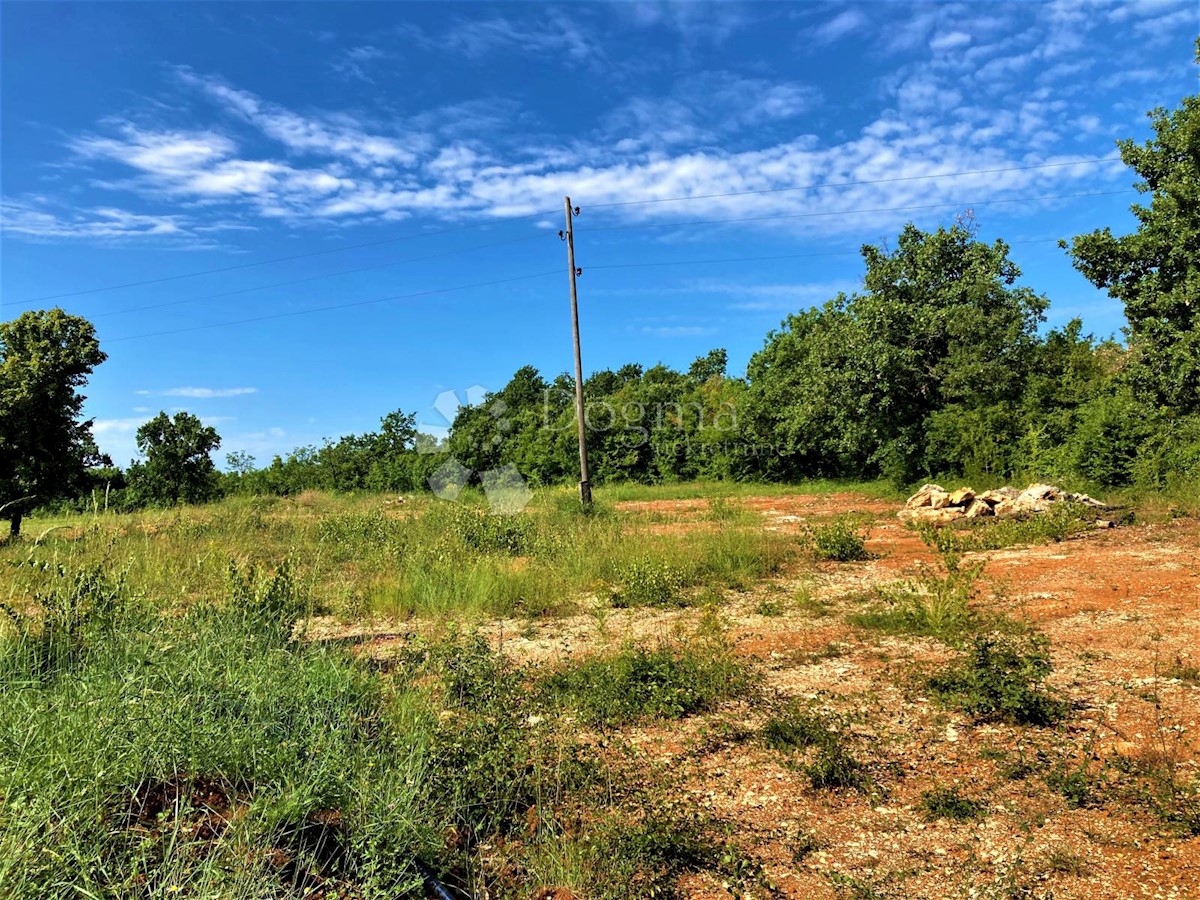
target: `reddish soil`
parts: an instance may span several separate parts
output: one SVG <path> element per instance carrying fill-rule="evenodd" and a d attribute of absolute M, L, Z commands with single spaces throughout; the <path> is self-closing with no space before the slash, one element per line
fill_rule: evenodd
<path fill-rule="evenodd" d="M 847 623 L 872 588 L 938 569 L 940 558 L 895 517 L 895 504 L 844 492 L 825 496 L 762 497 L 736 501 L 761 516 L 764 528 L 798 535 L 809 523 L 848 513 L 862 514 L 873 559 L 859 563 L 809 563 L 746 594 L 730 594 L 722 612 L 736 650 L 764 673 L 764 696 L 681 722 L 626 730 L 624 735 L 651 774 L 668 770 L 678 790 L 724 826 L 750 864 L 749 875 L 696 873 L 679 884 L 686 897 L 909 897 L 1200 898 L 1200 839 L 1175 826 L 1158 811 L 1150 795 L 1165 790 L 1162 774 L 1173 770 L 1176 785 L 1199 784 L 1200 668 L 1200 521 L 1186 519 L 1093 532 L 1058 543 L 967 555 L 984 561 L 976 605 L 1031 623 L 1049 638 L 1054 668 L 1049 685 L 1072 702 L 1075 711 L 1061 726 L 1044 728 L 978 723 L 923 696 L 920 675 L 958 659 L 959 652 L 934 639 L 864 630 Z M 532 623 L 496 622 L 487 629 L 504 652 L 526 661 L 551 664 L 631 639 L 648 641 L 694 629 L 703 613 L 689 611 L 619 610 Z M 814 789 L 800 766 L 810 757 L 768 749 L 754 736 L 772 709 L 789 700 L 809 703 L 826 715 L 846 717 L 846 744 L 866 767 L 874 787 L 868 791 Z M 627 514 L 645 516 L 663 531 L 715 526 L 702 499 L 619 503 Z M 983 805 L 985 815 L 966 821 L 928 816 L 921 797 L 933 787 L 954 787 Z M 538 897 L 564 897 L 547 888 Z"/>

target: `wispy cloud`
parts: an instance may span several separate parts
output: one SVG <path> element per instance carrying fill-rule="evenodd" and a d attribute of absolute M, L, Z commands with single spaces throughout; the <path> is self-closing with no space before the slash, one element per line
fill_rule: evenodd
<path fill-rule="evenodd" d="M 0 220 L 5 231 L 34 238 L 50 239 L 59 238 L 90 239 L 179 238 L 188 234 L 180 215 L 145 215 L 111 207 L 72 210 L 68 212 L 58 212 L 49 207 L 46 198 L 15 199 L 6 198 L 0 202 Z"/>
<path fill-rule="evenodd" d="M 641 332 L 661 337 L 694 337 L 712 335 L 717 333 L 719 329 L 714 326 L 686 325 L 679 325 L 675 326 L 643 326 Z"/>
<path fill-rule="evenodd" d="M 344 77 L 359 80 L 372 85 L 374 80 L 369 73 L 374 64 L 389 57 L 389 53 L 377 47 L 370 45 L 365 45 L 350 48 L 330 64 L 333 71 Z"/>
<path fill-rule="evenodd" d="M 839 13 L 831 19 L 811 30 L 811 38 L 815 43 L 824 45 L 833 43 L 861 30 L 868 24 L 869 20 L 865 13 L 857 9 L 848 9 Z"/>
<path fill-rule="evenodd" d="M 460 19 L 440 33 L 409 24 L 402 28 L 405 38 L 426 48 L 459 53 L 471 59 L 478 60 L 495 53 L 508 52 L 527 54 L 554 53 L 569 61 L 579 64 L 598 64 L 606 58 L 600 44 L 589 38 L 571 17 L 552 7 L 544 7 L 537 19 L 520 19 L 498 15 L 482 19 Z"/>
<path fill-rule="evenodd" d="M 1108 154 L 1112 121 L 1059 86 L 1049 75 L 1075 79 L 1074 90 L 1111 91 L 1119 80 L 1151 86 L 1162 70 L 1142 65 L 1080 86 L 1087 61 L 1072 50 L 1104 16 L 1120 17 L 1122 27 L 1176 16 L 1183 7 L 1171 2 L 1095 6 L 1060 0 L 1020 15 L 1002 7 L 972 18 L 946 5 L 923 6 L 888 23 L 886 40 L 913 53 L 878 87 L 885 105 L 846 134 L 816 127 L 823 97 L 810 85 L 740 72 L 701 70 L 676 78 L 666 91 L 628 94 L 565 137 L 548 133 L 535 112 L 511 98 L 478 100 L 392 117 L 287 107 L 213 75 L 178 68 L 176 87 L 212 101 L 201 119 L 170 121 L 164 107 L 109 120 L 69 139 L 70 163 L 88 170 L 92 185 L 118 194 L 120 201 L 79 208 L 35 196 L 5 200 L 5 231 L 34 239 L 201 241 L 213 229 L 243 228 L 274 220 L 299 226 L 397 220 L 420 215 L 451 220 L 521 215 L 557 208 L 565 191 L 586 205 L 722 194 L 688 202 L 621 206 L 604 215 L 631 224 L 713 218 L 792 216 L 759 226 L 826 235 L 859 231 L 867 224 L 881 232 L 910 217 L 907 213 L 880 214 L 880 208 L 1109 187 L 1124 170 L 1110 164 L 1017 171 L 1021 167 Z M 596 59 L 600 49 L 577 22 L 557 13 L 537 20 L 514 16 L 455 21 L 436 33 L 408 28 L 407 38 L 470 56 L 540 47 L 579 61 Z M 710 27 L 716 12 L 698 4 L 649 4 L 623 7 L 619 15 L 645 28 Z M 833 41 L 877 26 L 862 7 L 832 12 L 807 38 Z M 376 37 L 333 58 L 378 65 L 395 48 Z M 945 173 L 1004 167 L 1012 172 L 955 177 Z M 742 9 L 723 26 L 735 30 Z"/>
<path fill-rule="evenodd" d="M 257 393 L 259 389 L 254 387 L 217 388 L 185 386 L 156 391 L 142 389 L 135 392 L 139 395 L 146 396 L 153 395 L 171 397 L 179 397 L 205 399 L 212 398 L 226 398 Z"/>
<path fill-rule="evenodd" d="M 422 136 L 405 140 L 372 132 L 347 114 L 303 115 L 265 101 L 246 91 L 236 89 L 215 78 L 199 76 L 187 69 L 179 69 L 177 75 L 183 82 L 202 91 L 228 111 L 240 117 L 292 151 L 350 161 L 360 166 L 409 166 L 417 160 L 419 150 L 425 148 L 427 143 Z"/>

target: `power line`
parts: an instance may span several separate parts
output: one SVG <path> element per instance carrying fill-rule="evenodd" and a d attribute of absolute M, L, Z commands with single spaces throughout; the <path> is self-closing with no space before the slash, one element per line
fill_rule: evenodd
<path fill-rule="evenodd" d="M 269 314 L 236 320 L 108 339 L 104 343 L 113 343 L 152 337 L 158 337 L 304 315 L 319 312 L 351 308 L 405 299 L 436 295 L 555 275 L 561 275 L 560 269 L 552 271 L 528 274 L 489 281 L 410 293 L 279 313 Z"/>
<path fill-rule="evenodd" d="M 988 169 L 894 177 L 881 179 L 828 183 L 800 186 L 750 190 L 659 198 L 649 198 L 634 200 L 587 204 L 587 208 L 592 209 L 672 202 L 682 202 L 696 200 L 767 194 L 840 187 L 863 186 L 921 180 L 1055 168 L 1116 161 L 1121 161 L 1118 156 L 1062 162 L 1037 164 Z"/>
<path fill-rule="evenodd" d="M 310 308 L 188 327 L 114 338 L 104 340 L 105 344 L 146 338 L 172 335 L 299 316 L 320 312 L 338 310 L 406 299 L 412 299 L 562 274 L 557 270 L 553 270 L 470 284 Z M 814 253 L 675 260 L 637 263 L 615 263 L 591 265 L 584 270 L 626 269 L 727 263 L 772 261 L 855 255 L 861 253 L 860 249 Z M 1058 237 L 1005 242 L 1010 246 L 1058 242 Z"/>
<path fill-rule="evenodd" d="M 857 255 L 862 251 L 857 250 L 833 251 L 817 253 L 776 255 L 749 257 L 736 257 L 659 261 L 653 262 L 602 264 L 585 266 L 585 271 L 609 269 L 621 269 L 663 267 L 683 265 L 696 265 L 738 262 L 754 262 L 799 259 L 852 255 Z M 1005 242 L 1009 246 L 1058 242 L 1058 237 Z"/>
<path fill-rule="evenodd" d="M 995 203 L 1026 203 L 1067 199 L 1072 199 L 1138 193 L 1134 188 L 1109 191 L 1013 198 L 995 198 L 973 201 L 948 201 L 942 203 L 878 208 L 861 208 L 787 214 L 777 214 L 747 217 L 665 223 L 664 227 L 685 227 L 773 220 L 781 220 L 898 211 L 912 211 L 951 207 L 970 207 Z M 645 222 L 633 225 L 607 226 L 587 229 L 588 233 L 648 228 Z"/>
<path fill-rule="evenodd" d="M 282 282 L 256 286 L 179 300 L 128 308 L 95 314 L 91 318 L 98 319 L 117 315 L 181 305 L 207 300 L 239 295 L 259 291 L 290 286 L 328 278 L 374 270 L 410 263 L 425 261 L 465 253 L 540 239 L 544 236 L 539 234 L 509 240 L 462 248 L 441 253 L 395 260 L 380 264 L 335 271 Z"/>
<path fill-rule="evenodd" d="M 38 297 L 23 301 L 23 305 L 117 290 L 138 287 L 239 270 L 276 263 L 294 261 L 329 254 L 384 245 L 419 238 L 463 231 L 483 227 L 492 224 L 513 222 L 553 215 L 557 211 L 550 211 L 517 216 L 494 219 L 469 225 L 408 234 L 396 237 L 285 256 L 205 270 L 126 283 Z"/>

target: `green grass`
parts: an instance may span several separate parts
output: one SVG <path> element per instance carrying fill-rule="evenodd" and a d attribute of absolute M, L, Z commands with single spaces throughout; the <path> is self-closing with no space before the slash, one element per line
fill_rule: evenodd
<path fill-rule="evenodd" d="M 107 595 L 114 581 L 80 596 L 77 578 L 65 573 L 55 575 L 83 612 L 77 626 L 46 621 L 33 628 L 9 627 L 0 646 L 0 894 L 9 897 L 164 895 L 261 896 L 311 883 L 355 882 L 368 895 L 385 896 L 417 885 L 413 859 L 441 854 L 437 833 L 447 809 L 433 794 L 429 773 L 436 764 L 435 721 L 418 693 L 385 691 L 381 682 L 338 651 L 291 640 L 287 573 L 241 582 L 248 591 L 228 605 L 198 604 L 181 616 L 161 616 L 130 600 L 116 612 Z"/>
<path fill-rule="evenodd" d="M 631 605 L 688 603 L 690 590 L 699 586 L 744 590 L 789 566 L 797 551 L 784 536 L 761 530 L 757 518 L 745 516 L 731 503 L 716 523 L 657 522 L 648 513 L 615 513 L 602 500 L 594 514 L 584 516 L 563 489 L 539 491 L 526 511 L 510 516 L 489 514 L 481 495 L 466 491 L 458 504 L 417 497 L 402 506 L 388 506 L 380 496 L 335 496 L 311 491 L 294 498 L 233 497 L 210 506 L 29 520 L 28 540 L 0 548 L 0 563 L 32 561 L 40 566 L 69 562 L 74 567 L 119 565 L 133 590 L 154 598 L 159 607 L 181 609 L 226 591 L 230 565 L 271 569 L 290 559 L 291 574 L 318 614 L 482 619 L 500 616 L 552 616 L 572 611 L 590 593 L 629 595 L 626 583 L 635 569 L 669 573 L 670 597 L 627 600 Z M 0 602 L 20 603 L 41 588 L 44 572 L 28 566 L 19 570 Z"/>
<path fill-rule="evenodd" d="M 616 654 L 591 658 L 551 674 L 542 681 L 542 691 L 550 702 L 570 709 L 580 720 L 593 725 L 616 726 L 649 719 L 675 719 L 715 708 L 721 700 L 749 693 L 754 683 L 752 672 L 724 646 L 714 641 L 694 641 L 686 644 L 666 644 L 653 648 L 627 647 Z"/>
<path fill-rule="evenodd" d="M 920 805 L 927 820 L 948 819 L 959 821 L 969 821 L 983 818 L 986 814 L 986 804 L 965 795 L 957 787 L 935 787 L 922 794 Z"/>
<path fill-rule="evenodd" d="M 817 715 L 813 710 L 796 703 L 790 703 L 764 723 L 761 732 L 761 740 L 770 748 L 788 753 L 808 751 L 799 767 L 809 778 L 815 789 L 850 789 L 866 792 L 872 785 L 867 769 L 854 755 L 850 747 L 851 742 L 845 720 Z"/>
<path fill-rule="evenodd" d="M 954 645 L 983 626 L 986 620 L 972 605 L 977 593 L 977 582 L 982 570 L 982 564 L 961 565 L 953 556 L 948 556 L 945 574 L 927 571 L 919 577 L 895 584 L 880 587 L 875 593 L 879 602 L 864 611 L 848 615 L 851 624 L 892 634 L 907 634 L 932 637 Z"/>
<path fill-rule="evenodd" d="M 926 544 L 942 553 L 960 553 L 995 550 L 1018 546 L 1061 542 L 1074 535 L 1094 530 L 1096 520 L 1107 516 L 1103 511 L 1067 503 L 1053 505 L 1047 512 L 1024 518 L 1003 519 L 981 518 L 959 527 L 939 527 L 920 522 L 914 526 Z"/>
<path fill-rule="evenodd" d="M 729 498 L 752 496 L 775 496 L 827 494 L 837 492 L 852 492 L 889 500 L 903 500 L 902 494 L 887 480 L 864 481 L 824 479 L 816 479 L 794 484 L 731 481 L 667 483 L 656 485 L 633 483 L 601 485 L 595 489 L 596 497 L 606 503 L 655 500 Z"/>

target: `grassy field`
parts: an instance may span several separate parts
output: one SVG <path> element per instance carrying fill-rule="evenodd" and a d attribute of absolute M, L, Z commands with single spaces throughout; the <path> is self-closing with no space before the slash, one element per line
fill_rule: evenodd
<path fill-rule="evenodd" d="M 928 846 L 886 871 L 853 861 L 854 837 L 833 838 L 843 811 L 858 823 L 900 809 L 916 821 L 985 828 L 998 813 L 970 787 L 946 781 L 963 763 L 925 752 L 952 720 L 989 736 L 976 764 L 1021 773 L 1030 746 L 1050 764 L 1031 808 L 1049 809 L 1047 795 L 1092 808 L 1145 789 L 1143 806 L 1173 829 L 1200 830 L 1200 798 L 1185 760 L 1171 770 L 1131 768 L 1110 784 L 1096 779 L 1075 704 L 1053 684 L 1054 648 L 1033 622 L 985 590 L 984 553 L 1073 540 L 1092 526 L 1070 516 L 950 533 L 902 528 L 894 517 L 899 498 L 884 486 L 820 484 L 787 488 L 737 485 L 601 489 L 592 515 L 581 515 L 572 490 L 541 491 L 520 515 L 491 515 L 481 494 L 450 504 L 423 498 L 305 494 L 291 499 L 235 498 L 205 507 L 28 521 L 27 539 L 0 548 L 0 897 L 425 898 L 443 884 L 452 896 L 549 900 L 644 897 L 946 896 L 946 882 L 916 888 Z M 774 772 L 769 793 L 790 784 L 783 809 L 810 809 L 801 825 L 764 823 L 748 786 Z M 1169 673 L 1186 691 L 1195 681 L 1195 659 L 1184 653 Z M 1082 879 L 1088 868 L 1064 850 L 1054 878 Z M 933 774 L 903 778 L 904 760 L 928 760 Z M 748 806 L 719 808 L 723 784 Z M 842 851 L 850 862 L 811 863 Z"/>
<path fill-rule="evenodd" d="M 28 521 L 26 540 L 0 549 L 5 574 L 0 617 L 0 894 L 13 897 L 258 896 L 421 896 L 430 876 L 494 896 L 519 896 L 535 883 L 570 883 L 594 896 L 628 896 L 615 885 L 644 882 L 651 897 L 691 858 L 722 856 L 700 824 L 620 794 L 620 758 L 588 752 L 561 720 L 583 720 L 598 729 L 644 717 L 675 719 L 752 689 L 753 673 L 730 655 L 717 627 L 616 650 L 567 671 L 532 672 L 499 656 L 470 629 L 497 616 L 542 620 L 591 608 L 675 608 L 719 602 L 721 590 L 745 590 L 797 563 L 799 542 L 761 529 L 728 490 L 685 539 L 670 529 L 670 515 L 621 515 L 611 504 L 630 497 L 663 499 L 670 491 L 602 490 L 592 515 L 580 515 L 571 491 L 543 491 L 520 516 L 491 516 L 478 495 L 452 505 L 424 498 L 340 497 L 311 493 L 292 499 L 235 498 L 206 507 Z M 385 618 L 410 627 L 405 647 L 387 667 L 363 662 L 344 641 L 311 638 L 305 626 L 316 615 L 347 622 Z M 516 861 L 490 858 L 498 842 L 513 849 Z"/>

